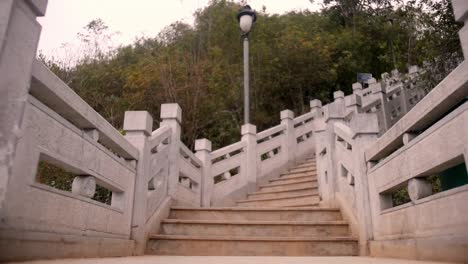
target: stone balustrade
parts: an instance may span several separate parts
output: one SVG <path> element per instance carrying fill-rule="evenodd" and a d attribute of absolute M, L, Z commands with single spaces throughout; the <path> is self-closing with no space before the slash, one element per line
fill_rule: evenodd
<path fill-rule="evenodd" d="M 10 0 L 0 2 L 0 25 L 0 86 L 6 97 L 0 97 L 1 136 L 0 155 L 0 243 L 1 261 L 46 258 L 143 255 L 151 231 L 157 230 L 173 205 L 196 207 L 228 206 L 255 190 L 256 186 L 280 174 L 296 163 L 315 153 L 320 198 L 323 205 L 340 207 L 355 236 L 359 238 L 360 254 L 367 255 L 424 259 L 466 261 L 468 213 L 463 203 L 468 197 L 468 185 L 452 182 L 463 179 L 468 155 L 468 67 L 465 61 L 432 90 L 418 86 L 418 69 L 412 66 L 404 76 L 396 71 L 382 75 L 382 80 L 370 79 L 366 88 L 360 83 L 353 84 L 353 94 L 348 95 L 336 90 L 333 102 L 324 105 L 318 100 L 310 101 L 310 111 L 296 118 L 291 110 L 281 111 L 278 125 L 260 132 L 250 123 L 241 127 L 241 141 L 214 151 L 208 138 L 195 140 L 195 154 L 181 140 L 182 109 L 176 104 L 161 105 L 160 127 L 153 131 L 153 118 L 147 111 L 129 111 L 125 113 L 124 136 L 114 128 L 46 67 L 33 58 L 40 30 L 35 18 L 43 14 L 48 1 Z M 468 10 L 467 1 L 453 0 L 457 21 L 466 22 Z M 50 172 L 51 167 L 61 171 L 59 180 L 66 188 L 58 189 L 55 182 L 43 182 L 41 174 Z M 408 201 L 401 205 L 394 204 L 394 193 L 402 190 L 408 192 Z M 442 181 L 442 191 L 434 192 L 428 177 L 438 174 Z M 462 48 L 467 55 L 467 25 L 460 32 Z M 13 73 L 8 69 L 11 65 L 24 70 Z M 95 195 L 108 194 L 105 200 Z M 10 54 L 21 54 L 22 60 Z"/>
<path fill-rule="evenodd" d="M 324 204 L 340 207 L 354 234 L 359 237 L 360 254 L 382 257 L 399 257 L 403 258 L 466 262 L 468 213 L 463 203 L 468 197 L 467 151 L 468 147 L 468 70 L 465 60 L 432 90 L 418 86 L 417 76 L 419 71 L 413 66 L 404 77 L 395 71 L 390 74 L 383 74 L 381 82 L 371 80 L 368 88 L 363 89 L 361 84 L 353 84 L 353 94 L 345 97 L 345 112 L 342 105 L 342 95 L 336 92 L 334 102 L 323 107 L 324 116 L 315 121 L 316 150 L 319 191 Z M 453 1 L 456 18 L 466 25 L 468 6 L 467 1 Z M 466 55 L 467 25 L 460 32 L 462 47 Z"/>

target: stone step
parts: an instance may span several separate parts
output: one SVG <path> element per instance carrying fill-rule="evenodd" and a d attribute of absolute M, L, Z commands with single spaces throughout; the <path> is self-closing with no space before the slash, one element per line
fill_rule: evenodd
<path fill-rule="evenodd" d="M 307 168 L 313 169 L 316 169 L 316 164 L 314 163 L 307 163 L 305 164 L 300 164 L 293 167 L 291 169 Z"/>
<path fill-rule="evenodd" d="M 260 186 L 259 189 L 260 192 L 267 191 L 285 191 L 300 188 L 311 188 L 318 187 L 317 182 L 317 180 L 305 180 L 293 183 L 279 184 L 274 184 L 272 183 L 265 185 Z"/>
<path fill-rule="evenodd" d="M 252 236 L 295 237 L 300 236 L 304 237 L 337 236 L 345 236 L 349 235 L 349 230 L 347 222 L 341 221 L 314 222 L 308 221 L 297 221 L 293 222 L 289 221 L 240 221 L 200 220 L 191 220 L 167 219 L 162 221 L 161 234 L 193 236 L 197 235 L 218 236 Z"/>
<path fill-rule="evenodd" d="M 358 250 L 357 240 L 349 237 L 328 237 L 322 238 L 300 237 L 263 237 L 241 236 L 191 236 L 169 235 L 155 235 L 150 238 L 147 245 L 146 254 L 165 255 L 182 255 L 199 256 L 203 255 L 244 256 L 310 256 L 314 255 L 319 256 L 343 256 L 358 255 Z"/>
<path fill-rule="evenodd" d="M 317 173 L 318 172 L 314 169 L 315 170 L 307 170 L 296 172 L 291 172 L 291 171 L 283 173 L 280 174 L 280 178 L 281 176 L 292 175 L 298 175 L 302 174 L 307 175 L 316 175 Z"/>
<path fill-rule="evenodd" d="M 283 173 L 278 177 L 273 179 L 283 179 L 292 178 L 308 176 L 311 177 L 317 177 L 317 172 L 313 171 L 309 171 L 307 172 L 289 173 Z"/>
<path fill-rule="evenodd" d="M 210 220 L 252 221 L 314 221 L 318 222 L 325 221 L 342 221 L 342 216 L 338 208 L 309 208 L 305 209 L 297 208 L 264 208 L 258 207 L 254 208 L 246 207 L 231 207 L 209 208 L 172 207 L 169 218 L 173 219 Z"/>
<path fill-rule="evenodd" d="M 309 167 L 305 167 L 303 168 L 299 168 L 300 170 L 304 169 L 304 171 L 296 172 L 291 170 L 299 169 L 297 168 L 293 168 L 286 172 L 281 173 L 280 176 L 283 175 L 297 174 L 301 174 L 310 175 L 310 174 L 315 175 L 317 174 L 317 169 L 315 168 Z"/>
<path fill-rule="evenodd" d="M 317 172 L 312 172 L 311 170 L 311 172 L 289 173 L 284 173 L 280 174 L 279 178 L 275 178 L 278 179 L 293 179 L 299 177 L 303 177 L 307 176 L 312 177 L 317 177 Z"/>
<path fill-rule="evenodd" d="M 311 209 L 320 208 L 320 205 L 317 206 L 317 204 L 308 204 L 303 205 L 299 205 L 295 206 L 282 207 L 284 208 L 288 208 L 295 209 L 295 208 L 300 209 Z"/>
<path fill-rule="evenodd" d="M 281 183 L 283 184 L 288 183 L 292 183 L 301 182 L 305 180 L 317 180 L 316 176 L 310 175 L 306 176 L 298 176 L 290 177 L 286 178 L 282 177 L 276 179 L 272 179 L 268 181 L 271 183 Z"/>
<path fill-rule="evenodd" d="M 302 164 L 316 162 L 316 161 L 315 157 L 309 157 L 311 158 L 307 158 L 303 161 L 299 162 L 296 163 L 298 164 Z"/>
<path fill-rule="evenodd" d="M 285 191 L 273 191 L 269 192 L 265 191 L 260 192 L 256 192 L 248 194 L 247 198 L 250 199 L 260 199 L 265 198 L 263 199 L 274 198 L 281 198 L 293 196 L 298 195 L 314 194 L 318 194 L 318 188 L 316 187 L 314 188 L 298 188 Z"/>
<path fill-rule="evenodd" d="M 288 171 L 289 174 L 294 173 L 308 173 L 306 172 L 312 173 L 316 173 L 316 168 L 314 167 L 315 168 L 310 167 L 306 167 L 304 168 L 293 168 Z"/>
<path fill-rule="evenodd" d="M 312 195 L 309 194 L 305 195 L 297 195 L 288 197 L 280 198 L 257 199 L 241 200 L 236 202 L 238 206 L 249 207 L 279 207 L 300 206 L 314 204 L 318 205 L 319 201 L 319 195 Z"/>

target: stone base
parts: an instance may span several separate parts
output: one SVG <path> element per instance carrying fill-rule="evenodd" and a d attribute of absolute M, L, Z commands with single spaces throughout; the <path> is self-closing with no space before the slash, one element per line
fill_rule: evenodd
<path fill-rule="evenodd" d="M 134 246 L 134 241 L 126 239 L 97 237 L 59 234 L 37 232 L 5 231 L 0 231 L 0 262 L 7 261 L 17 261 L 45 259 L 74 258 L 105 257 L 110 257 L 131 256 Z"/>
<path fill-rule="evenodd" d="M 376 257 L 385 257 L 411 259 L 421 260 L 442 261 L 450 261 L 468 263 L 468 238 L 466 237 L 447 236 L 447 237 L 416 238 L 374 241 L 370 241 L 370 248 L 371 256 Z"/>

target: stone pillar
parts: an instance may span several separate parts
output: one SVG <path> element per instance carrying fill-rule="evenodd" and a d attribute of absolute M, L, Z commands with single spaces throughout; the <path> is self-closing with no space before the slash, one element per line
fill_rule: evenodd
<path fill-rule="evenodd" d="M 310 101 L 310 109 L 311 113 L 313 113 L 314 118 L 318 118 L 322 117 L 322 102 L 320 100 L 316 99 Z"/>
<path fill-rule="evenodd" d="M 372 89 L 372 93 L 379 99 L 381 103 L 381 107 L 380 112 L 382 113 L 378 116 L 379 120 L 379 122 L 382 131 L 386 131 L 390 128 L 391 124 L 390 116 L 386 95 L 384 90 L 381 85 L 381 83 L 374 83 L 372 84 L 371 85 Z"/>
<path fill-rule="evenodd" d="M 321 158 L 323 154 L 321 156 L 320 152 L 324 149 L 322 147 L 325 128 L 325 124 L 323 121 L 324 119 L 322 115 L 323 111 L 322 110 L 322 104 L 320 100 L 316 99 L 310 101 L 310 110 L 314 117 L 313 121 L 313 130 L 314 136 L 315 152 L 317 171 L 317 176 L 319 188 L 319 195 L 321 200 L 324 199 L 323 190 L 322 190 L 326 183 L 325 178 L 324 172 L 326 169 L 326 164 L 321 163 Z"/>
<path fill-rule="evenodd" d="M 362 104 L 361 102 L 361 98 L 359 95 L 355 94 L 351 94 L 345 98 L 345 105 L 348 112 L 353 112 L 357 114 L 360 110 Z"/>
<path fill-rule="evenodd" d="M 247 192 L 253 192 L 256 190 L 257 176 L 257 163 L 259 159 L 257 152 L 257 147 L 256 126 L 251 124 L 246 124 L 241 127 L 242 141 L 246 143 L 245 151 L 242 162 L 241 168 L 243 172 L 242 174 L 245 178 L 245 182 L 247 187 Z"/>
<path fill-rule="evenodd" d="M 363 88 L 361 83 L 357 82 L 352 84 L 353 94 L 355 94 L 361 96 L 362 96 L 362 92 Z"/>
<path fill-rule="evenodd" d="M 334 99 L 334 103 L 335 103 L 341 106 L 342 105 L 344 104 L 344 92 L 340 91 L 336 91 L 333 93 Z"/>
<path fill-rule="evenodd" d="M 44 16 L 47 5 L 47 0 L 2 0 L 0 3 L 0 116 L 0 208 L 1 210 L 7 189 L 8 181 L 11 174 L 15 158 L 16 146 L 18 140 L 21 136 L 21 129 L 23 116 L 30 85 L 33 60 L 34 62 L 41 30 L 41 26 L 36 20 L 37 17 Z"/>
<path fill-rule="evenodd" d="M 459 31 L 459 36 L 465 60 L 468 60 L 468 2 L 465 0 L 452 0 L 452 4 L 454 12 L 455 20 L 459 22 L 463 22 L 464 24 L 463 28 Z"/>
<path fill-rule="evenodd" d="M 293 165 L 295 162 L 295 157 L 297 141 L 295 136 L 294 123 L 294 113 L 290 110 L 284 110 L 280 112 L 281 124 L 286 126 L 286 129 L 282 144 L 283 148 L 281 150 L 284 154 L 286 162 L 287 160 L 287 166 Z"/>
<path fill-rule="evenodd" d="M 201 207 L 211 207 L 211 198 L 214 185 L 214 180 L 211 174 L 211 163 L 212 165 L 211 157 L 212 145 L 210 140 L 204 139 L 197 139 L 195 142 L 195 152 L 196 150 L 195 156 L 199 158 L 203 164 L 202 170 L 201 185 Z"/>
<path fill-rule="evenodd" d="M 334 93 L 334 102 L 327 105 L 323 107 L 324 111 L 324 117 L 326 125 L 325 133 L 323 138 L 324 142 L 327 152 L 327 165 L 325 166 L 327 169 L 326 182 L 327 182 L 326 186 L 322 188 L 322 192 L 324 200 L 324 203 L 330 206 L 336 206 L 335 193 L 337 185 L 337 181 L 339 176 L 338 171 L 336 164 L 337 164 L 335 154 L 335 141 L 334 124 L 337 122 L 343 122 L 345 114 L 344 94 L 341 90 Z"/>
<path fill-rule="evenodd" d="M 354 189 L 355 187 L 357 216 L 359 228 L 358 232 L 359 236 L 359 243 L 360 255 L 370 255 L 368 241 L 373 239 L 373 227 L 371 205 L 369 187 L 369 180 L 367 177 L 367 171 L 368 169 L 365 157 L 365 150 L 375 142 L 378 138 L 379 129 L 377 115 L 374 113 L 363 113 L 354 116 L 350 124 L 350 128 L 354 133 L 354 143 L 352 153 L 355 166 L 354 171 L 355 175 Z"/>
<path fill-rule="evenodd" d="M 169 104 L 162 104 L 160 116 L 161 120 L 160 127 L 167 126 L 171 127 L 172 131 L 172 134 L 170 142 L 169 157 L 168 156 L 169 164 L 168 194 L 175 199 L 176 195 L 179 178 L 179 164 L 178 164 L 180 153 L 180 139 L 181 133 L 182 111 L 180 107 L 177 103 L 173 103 Z"/>
<path fill-rule="evenodd" d="M 148 186 L 148 177 L 150 165 L 150 147 L 148 144 L 148 138 L 152 132 L 153 117 L 148 112 L 144 111 L 126 111 L 125 113 L 123 129 L 126 133 L 125 138 L 139 150 L 139 155 L 136 168 L 136 174 L 134 187 L 131 232 L 131 237 L 135 242 L 135 254 L 140 255 L 144 254 L 144 252 L 146 245 L 146 231 L 145 227 L 146 219 L 147 198 Z"/>

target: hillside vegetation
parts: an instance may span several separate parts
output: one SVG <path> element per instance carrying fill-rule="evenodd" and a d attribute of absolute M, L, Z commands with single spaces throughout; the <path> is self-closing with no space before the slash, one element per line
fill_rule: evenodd
<path fill-rule="evenodd" d="M 308 101 L 316 98 L 325 103 L 330 101 L 333 91 L 340 90 L 349 93 L 358 72 L 370 72 L 376 77 L 395 68 L 405 72 L 407 65 L 426 65 L 428 72 L 426 79 L 433 85 L 442 79 L 462 58 L 457 32 L 460 27 L 454 21 L 449 0 L 434 1 L 360 0 L 326 0 L 321 10 L 317 12 L 292 12 L 281 15 L 271 15 L 267 13 L 269 7 L 257 7 L 258 18 L 250 37 L 251 89 L 251 119 L 259 131 L 279 123 L 279 112 L 284 109 L 292 109 L 297 115 L 308 110 Z M 238 141 L 242 122 L 242 87 L 243 83 L 242 60 L 242 42 L 236 16 L 241 4 L 229 1 L 213 0 L 209 5 L 196 13 L 194 26 L 178 22 L 169 26 L 156 37 L 138 39 L 132 44 L 109 51 L 102 48 L 102 43 L 113 34 L 100 19 L 90 22 L 79 36 L 87 50 L 76 63 L 68 63 L 40 56 L 45 63 L 116 128 L 122 128 L 124 111 L 129 110 L 148 110 L 155 118 L 155 129 L 158 125 L 160 104 L 178 102 L 183 110 L 183 141 L 191 147 L 195 139 L 205 137 L 213 141 L 214 149 Z"/>

